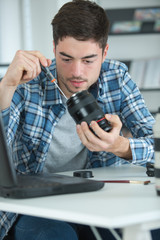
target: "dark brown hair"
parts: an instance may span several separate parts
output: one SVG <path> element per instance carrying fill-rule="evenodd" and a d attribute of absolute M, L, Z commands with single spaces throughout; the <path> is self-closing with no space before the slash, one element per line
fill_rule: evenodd
<path fill-rule="evenodd" d="M 63 5 L 55 16 L 51 23 L 51 24 L 53 28 L 53 38 L 56 46 L 58 43 L 58 41 L 63 39 L 64 37 L 69 36 L 74 38 L 78 40 L 85 41 L 91 39 L 92 39 L 99 44 L 100 48 L 104 49 L 106 45 L 108 37 L 109 23 L 109 21 L 105 12 L 103 8 L 102 8 L 94 2 L 92 2 L 88 0 L 74 0 Z"/>

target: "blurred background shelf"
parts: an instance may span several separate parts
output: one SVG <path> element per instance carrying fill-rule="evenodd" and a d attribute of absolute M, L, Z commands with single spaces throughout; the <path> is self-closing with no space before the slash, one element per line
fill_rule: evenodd
<path fill-rule="evenodd" d="M 106 13 L 110 21 L 110 29 L 109 34 L 112 35 L 117 35 L 144 34 L 153 33 L 151 34 L 156 34 L 160 33 L 160 7 L 158 6 L 153 6 L 149 7 L 139 7 L 119 9 L 110 9 L 106 10 Z"/>

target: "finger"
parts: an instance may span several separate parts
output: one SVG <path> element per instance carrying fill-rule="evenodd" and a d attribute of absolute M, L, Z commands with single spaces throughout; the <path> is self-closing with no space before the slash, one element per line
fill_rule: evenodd
<path fill-rule="evenodd" d="M 23 79 L 27 80 L 27 79 L 31 80 L 32 79 L 37 75 L 39 74 L 38 62 L 38 58 L 34 56 L 26 51 L 24 51 L 18 50 L 15 57 L 15 61 L 13 62 L 14 66 L 16 63 L 16 67 L 19 72 L 21 75 L 21 80 Z"/>
<path fill-rule="evenodd" d="M 78 134 L 80 139 L 84 146 L 85 146 L 89 149 L 91 150 L 91 146 L 90 141 L 91 137 L 90 134 L 91 133 L 92 134 L 91 131 L 89 130 L 88 128 L 88 124 L 86 122 L 82 122 L 84 123 L 81 123 L 81 125 L 77 125 L 77 134 Z M 87 132 L 89 131 L 90 131 L 90 132 L 90 133 L 88 133 L 86 135 L 86 131 Z M 89 137 L 90 139 L 88 139 Z"/>
<path fill-rule="evenodd" d="M 39 51 L 28 51 L 28 53 L 29 53 L 33 56 L 34 56 L 39 59 L 40 63 L 45 67 L 49 66 L 48 65 L 48 62 L 45 56 Z"/>
<path fill-rule="evenodd" d="M 84 135 L 89 142 L 94 142 L 95 138 L 96 138 L 95 135 L 91 130 L 86 122 L 82 122 L 81 125 L 82 133 L 83 131 Z"/>
<path fill-rule="evenodd" d="M 37 66 L 35 65 L 37 64 L 32 63 L 29 61 L 27 60 L 29 59 L 24 59 L 25 62 L 24 67 L 25 71 L 24 69 L 21 81 L 23 80 L 27 81 L 28 79 L 28 81 L 33 79 L 39 75 L 39 71 Z"/>
<path fill-rule="evenodd" d="M 24 60 L 32 67 L 30 68 L 34 68 L 33 69 L 34 74 L 35 72 L 34 77 L 39 75 L 39 74 L 41 71 L 40 62 L 40 58 L 39 58 L 41 55 L 41 58 L 44 58 L 44 62 L 43 64 L 47 65 L 47 61 L 45 57 L 37 51 L 33 52 L 35 51 L 25 51 L 23 52 L 22 53 L 23 57 L 24 55 Z"/>
<path fill-rule="evenodd" d="M 80 139 L 85 146 L 86 144 L 86 143 L 88 140 L 85 134 L 84 133 L 83 129 L 82 131 L 82 126 L 81 125 L 77 125 L 77 132 Z"/>
<path fill-rule="evenodd" d="M 82 125 L 77 125 L 77 132 L 79 136 L 81 141 L 82 141 L 83 145 L 87 147 L 90 151 L 100 151 L 104 148 L 105 148 L 107 147 L 103 145 L 105 144 L 96 136 L 95 135 L 95 134 L 91 132 L 90 128 L 89 128 L 87 123 L 83 122 L 83 123 L 80 124 Z"/>
<path fill-rule="evenodd" d="M 52 60 L 51 59 L 47 59 L 47 66 L 50 66 L 52 62 Z"/>
<path fill-rule="evenodd" d="M 33 79 L 39 75 L 41 71 L 40 62 L 40 61 L 46 66 L 51 63 L 51 60 L 47 60 L 39 51 L 23 51 L 19 50 L 17 55 L 18 55 L 19 58 L 22 58 L 23 56 L 23 64 L 24 62 L 23 71 L 23 76 L 22 80 L 26 81 L 29 80 Z"/>
<path fill-rule="evenodd" d="M 122 127 L 122 122 L 121 122 L 119 117 L 118 116 L 118 115 L 105 114 L 105 118 L 109 121 L 112 127 L 112 130 L 109 132 L 113 132 L 111 133 L 116 132 L 120 132 L 120 131 Z"/>
<path fill-rule="evenodd" d="M 91 127 L 92 129 L 99 138 L 103 140 L 107 139 L 108 135 L 109 137 L 108 133 L 101 128 L 96 121 L 92 121 L 91 123 Z"/>
<path fill-rule="evenodd" d="M 45 67 L 50 66 L 52 62 L 51 59 L 47 59 L 41 52 L 37 51 L 22 51 L 22 54 L 27 58 L 33 63 L 35 63 L 38 71 L 36 72 L 40 73 L 41 70 L 40 63 Z"/>
<path fill-rule="evenodd" d="M 29 51 L 29 53 L 37 57 L 38 58 L 40 63 L 45 67 L 49 66 L 48 67 L 51 65 L 52 61 L 51 59 L 47 59 L 40 51 Z"/>

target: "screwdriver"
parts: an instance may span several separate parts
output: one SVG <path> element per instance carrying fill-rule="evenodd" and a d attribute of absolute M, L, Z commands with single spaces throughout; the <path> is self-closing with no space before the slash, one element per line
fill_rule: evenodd
<path fill-rule="evenodd" d="M 65 98 L 67 101 L 68 99 L 61 89 L 58 85 L 55 78 L 54 77 L 50 71 L 48 67 L 45 67 L 41 64 L 40 63 L 42 71 L 46 74 L 46 76 L 50 81 L 56 85 L 59 90 Z"/>

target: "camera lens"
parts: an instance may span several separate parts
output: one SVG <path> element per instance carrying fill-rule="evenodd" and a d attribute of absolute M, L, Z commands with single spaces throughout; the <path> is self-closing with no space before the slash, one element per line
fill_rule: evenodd
<path fill-rule="evenodd" d="M 77 124 L 79 124 L 83 121 L 87 122 L 89 126 L 92 120 L 96 121 L 98 124 L 103 130 L 108 132 L 111 128 L 111 127 L 108 121 L 105 119 L 104 114 L 93 95 L 86 90 L 75 93 L 67 101 L 67 107 L 70 114 Z"/>

